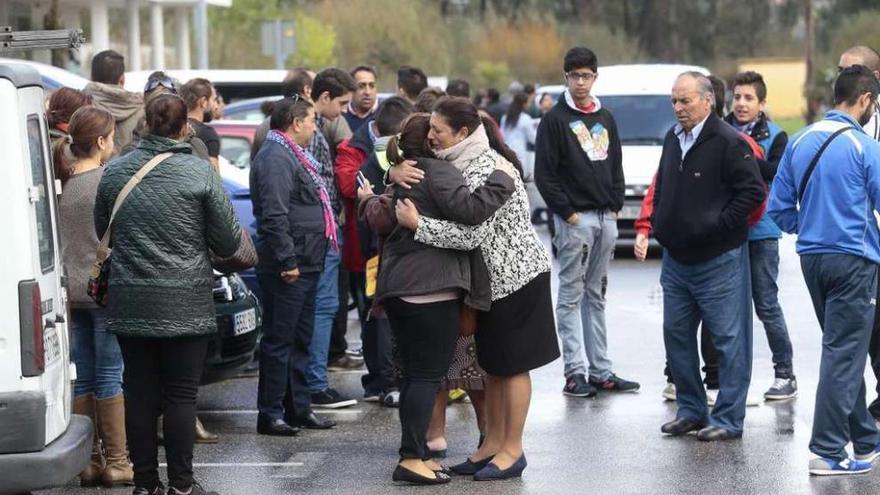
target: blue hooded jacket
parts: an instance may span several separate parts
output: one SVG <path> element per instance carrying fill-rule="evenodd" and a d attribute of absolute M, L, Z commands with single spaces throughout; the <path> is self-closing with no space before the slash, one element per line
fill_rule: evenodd
<path fill-rule="evenodd" d="M 798 234 L 797 249 L 798 254 L 849 254 L 866 258 L 880 264 L 880 233 L 873 211 L 880 208 L 880 144 L 869 137 L 852 117 L 840 111 L 832 110 L 826 114 L 823 120 L 804 129 L 795 135 L 787 146 L 771 189 L 768 213 L 783 231 Z M 837 130 L 848 126 L 855 128 L 839 135 L 824 151 L 806 187 L 802 203 L 798 209 L 797 198 L 799 186 L 809 164 L 823 143 Z"/>

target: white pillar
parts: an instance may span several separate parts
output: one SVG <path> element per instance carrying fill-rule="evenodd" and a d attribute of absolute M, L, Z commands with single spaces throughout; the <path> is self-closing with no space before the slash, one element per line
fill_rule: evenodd
<path fill-rule="evenodd" d="M 140 0 L 127 0 L 126 5 L 127 26 L 128 48 L 127 67 L 132 71 L 139 71 L 142 69 L 141 58 L 141 44 L 140 21 Z"/>
<path fill-rule="evenodd" d="M 96 53 L 110 49 L 109 32 L 109 25 L 107 0 L 92 0 L 90 7 L 90 24 L 92 36 L 92 42 L 93 52 Z"/>
<path fill-rule="evenodd" d="M 198 0 L 195 10 L 196 44 L 197 50 L 197 61 L 198 69 L 203 70 L 208 69 L 209 62 L 208 41 L 208 31 L 207 4 L 206 0 Z"/>
<path fill-rule="evenodd" d="M 190 7 L 180 6 L 175 9 L 175 38 L 177 56 L 178 68 L 184 70 L 191 69 L 190 29 Z"/>
<path fill-rule="evenodd" d="M 151 5 L 151 27 L 152 49 L 152 70 L 161 70 L 165 68 L 164 58 L 164 26 L 162 4 L 154 2 Z"/>

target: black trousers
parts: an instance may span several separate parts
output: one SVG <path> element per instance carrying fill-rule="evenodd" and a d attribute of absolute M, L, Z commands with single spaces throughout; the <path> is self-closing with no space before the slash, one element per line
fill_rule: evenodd
<path fill-rule="evenodd" d="M 401 459 L 430 459 L 426 436 L 437 392 L 452 360 L 459 331 L 460 301 L 456 300 L 425 304 L 411 304 L 399 299 L 390 299 L 385 304 L 400 354 L 403 371 L 399 413 L 402 433 L 399 454 Z"/>
<path fill-rule="evenodd" d="M 154 338 L 118 337 L 124 361 L 123 384 L 126 414 L 126 431 L 131 460 L 134 466 L 134 482 L 137 487 L 152 488 L 159 484 L 158 463 L 157 421 L 160 412 L 164 415 L 164 440 L 170 486 L 185 490 L 193 484 L 192 458 L 195 439 L 196 401 L 209 341 L 213 336 L 171 338 Z"/>
<path fill-rule="evenodd" d="M 719 384 L 720 357 L 717 350 L 713 344 L 708 328 L 704 324 L 701 324 L 700 343 L 700 350 L 704 363 L 702 370 L 705 374 L 704 383 L 707 389 L 719 390 Z M 673 382 L 668 364 L 663 371 L 666 376 L 669 383 Z"/>
<path fill-rule="evenodd" d="M 386 393 L 399 388 L 393 364 L 393 345 L 392 332 L 389 320 L 386 316 L 371 315 L 364 323 L 362 337 L 365 364 L 368 372 L 361 377 L 362 386 L 367 394 L 376 393 Z"/>
<path fill-rule="evenodd" d="M 310 355 L 309 350 L 314 328 L 315 299 L 319 273 L 304 273 L 292 284 L 285 283 L 277 274 L 258 273 L 258 277 L 264 293 L 263 334 L 260 344 L 260 368 L 258 386 L 258 421 L 268 421 L 282 419 L 290 422 L 306 416 L 311 412 L 311 396 L 305 378 L 305 370 L 309 363 Z"/>
<path fill-rule="evenodd" d="M 358 314 L 362 327 L 362 333 L 369 307 L 364 296 L 365 288 L 365 272 L 349 272 L 344 269 L 344 265 L 340 263 L 339 274 L 339 309 L 333 323 L 328 358 L 328 363 L 345 356 L 348 346 L 346 339 L 349 307 L 348 303 L 350 294 L 357 307 Z"/>
<path fill-rule="evenodd" d="M 869 350 L 870 360 L 874 374 L 878 379 L 878 383 L 876 387 L 876 391 L 878 395 L 869 406 L 869 411 L 876 421 L 880 421 L 880 310 L 875 310 L 875 314 Z M 874 303 L 880 301 L 880 283 L 878 283 L 877 298 Z"/>

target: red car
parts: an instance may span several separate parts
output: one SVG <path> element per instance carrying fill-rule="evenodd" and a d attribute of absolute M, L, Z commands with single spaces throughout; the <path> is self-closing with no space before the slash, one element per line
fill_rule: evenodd
<path fill-rule="evenodd" d="M 251 149 L 255 133 L 261 122 L 226 120 L 219 120 L 208 124 L 215 129 L 221 138 L 221 149 L 220 153 L 222 157 L 229 161 L 230 164 L 240 169 L 248 170 L 250 166 L 250 159 Z"/>

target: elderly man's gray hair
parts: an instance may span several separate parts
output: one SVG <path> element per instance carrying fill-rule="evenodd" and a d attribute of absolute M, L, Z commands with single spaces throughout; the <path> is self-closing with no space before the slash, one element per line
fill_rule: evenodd
<path fill-rule="evenodd" d="M 680 74 L 677 78 L 689 77 L 697 81 L 697 91 L 701 97 L 710 97 L 714 102 L 714 93 L 711 81 L 705 75 L 700 72 L 694 71 L 687 71 Z"/>

